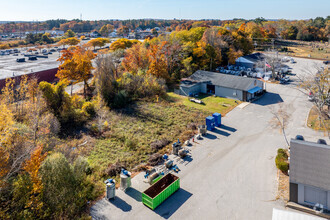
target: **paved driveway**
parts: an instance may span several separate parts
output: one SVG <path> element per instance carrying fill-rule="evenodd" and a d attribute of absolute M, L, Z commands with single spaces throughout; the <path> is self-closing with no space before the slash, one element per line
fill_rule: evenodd
<path fill-rule="evenodd" d="M 269 122 L 273 118 L 269 108 L 277 108 L 280 102 L 284 105 L 290 115 L 290 120 L 286 132 L 289 138 L 293 138 L 298 134 L 302 134 L 306 140 L 315 141 L 319 138 L 324 138 L 322 133 L 316 132 L 306 127 L 305 123 L 308 112 L 312 105 L 303 94 L 295 89 L 294 83 L 290 85 L 267 84 L 268 93 L 259 100 L 242 108 L 236 108 L 223 118 L 223 126 L 213 132 L 209 132 L 208 136 L 191 147 L 191 157 L 189 161 L 177 161 L 181 171 L 178 175 L 181 179 L 181 189 L 172 196 L 154 211 L 142 205 L 139 198 L 140 193 L 147 187 L 142 181 L 142 174 L 133 179 L 133 189 L 127 193 L 118 190 L 116 201 L 110 202 L 103 199 L 94 205 L 91 209 L 91 214 L 94 219 L 206 219 L 272 219 L 272 208 L 284 209 L 283 202 L 276 200 L 277 184 L 276 168 L 274 160 L 278 147 L 286 147 L 286 143 L 279 129 L 272 128 Z M 293 67 L 293 72 L 299 72 L 300 67 L 305 60 L 299 61 Z"/>

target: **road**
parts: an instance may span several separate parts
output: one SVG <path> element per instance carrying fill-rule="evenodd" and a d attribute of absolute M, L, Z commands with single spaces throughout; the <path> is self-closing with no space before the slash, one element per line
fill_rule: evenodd
<path fill-rule="evenodd" d="M 178 175 L 181 179 L 181 189 L 173 195 L 154 211 L 144 206 L 139 199 L 140 194 L 147 186 L 142 183 L 142 174 L 132 179 L 133 188 L 126 193 L 117 190 L 117 197 L 113 202 L 109 202 L 104 199 L 96 203 L 91 209 L 91 216 L 95 219 L 232 219 L 271 219 L 273 208 L 284 209 L 284 203 L 280 200 L 276 200 L 277 190 L 277 172 L 274 160 L 278 148 L 287 146 L 283 136 L 278 129 L 273 128 L 270 122 L 273 117 L 270 109 L 277 108 L 282 103 L 289 114 L 290 118 L 286 131 L 288 137 L 293 138 L 298 134 L 303 135 L 307 141 L 315 141 L 319 138 L 325 139 L 323 134 L 312 130 L 306 127 L 306 118 L 312 105 L 302 93 L 295 88 L 296 77 L 292 77 L 294 83 L 287 85 L 267 84 L 267 92 L 261 99 L 242 108 L 236 108 L 223 118 L 223 126 L 208 134 L 205 138 L 192 146 L 190 159 L 185 161 L 175 159 L 181 170 Z M 301 75 L 301 68 L 306 69 L 305 65 L 310 66 L 313 61 L 302 59 L 297 59 L 297 64 L 289 64 L 293 69 L 293 73 Z"/>

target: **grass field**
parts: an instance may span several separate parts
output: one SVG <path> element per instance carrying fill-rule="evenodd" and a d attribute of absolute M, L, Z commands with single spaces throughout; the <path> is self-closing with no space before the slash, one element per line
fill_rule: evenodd
<path fill-rule="evenodd" d="M 325 126 L 323 124 L 319 119 L 319 117 L 316 109 L 313 107 L 310 111 L 308 118 L 307 124 L 308 126 L 309 127 L 315 130 L 327 131 L 326 130 L 325 125 L 328 128 L 326 129 L 330 129 L 330 119 L 326 120 L 324 120 Z"/>
<path fill-rule="evenodd" d="M 95 139 L 95 143 L 89 154 L 88 158 L 92 166 L 100 172 L 98 173 L 104 173 L 107 167 L 117 162 L 124 164 L 129 170 L 149 160 L 150 155 L 157 152 L 162 154 L 169 151 L 172 143 L 178 139 L 182 142 L 193 136 L 196 132 L 196 125 L 201 124 L 205 124 L 205 117 L 215 112 L 221 113 L 223 116 L 241 102 L 224 98 L 209 96 L 202 96 L 200 97 L 206 105 L 202 105 L 190 102 L 187 97 L 180 96 L 173 93 L 168 93 L 168 100 L 163 100 L 157 103 L 145 101 L 139 101 L 123 110 L 119 111 L 110 110 L 107 121 L 109 122 L 111 130 L 105 133 L 103 138 Z M 156 141 L 167 139 L 168 145 L 162 149 L 152 149 L 151 144 Z"/>
<path fill-rule="evenodd" d="M 193 123 L 199 123 L 204 122 L 207 112 L 175 103 L 171 103 L 164 101 L 159 103 L 155 103 L 140 101 L 121 112 L 111 111 L 109 117 L 111 130 L 104 139 L 98 139 L 89 155 L 89 159 L 93 167 L 97 167 L 102 170 L 106 168 L 117 161 L 126 164 L 127 168 L 131 168 L 141 163 L 146 162 L 151 154 L 158 151 L 151 148 L 150 144 L 156 140 L 167 139 L 169 142 L 168 146 L 161 150 L 160 153 L 166 152 L 171 144 L 179 138 L 183 142 L 196 132 L 187 126 Z"/>
<path fill-rule="evenodd" d="M 330 49 L 325 48 L 325 49 L 320 50 L 317 48 L 313 48 L 309 46 L 298 46 L 296 47 L 288 47 L 289 51 L 291 51 L 288 55 L 292 56 L 303 57 L 319 59 L 329 59 L 330 55 Z"/>
<path fill-rule="evenodd" d="M 231 99 L 219 97 L 215 97 L 210 95 L 201 95 L 197 98 L 200 99 L 204 102 L 204 104 L 200 104 L 196 103 L 190 101 L 188 97 L 184 96 L 181 96 L 174 93 L 168 93 L 169 97 L 170 97 L 170 101 L 181 104 L 188 107 L 203 110 L 210 113 L 210 114 L 213 113 L 217 112 L 222 114 L 223 116 L 230 111 L 239 104 L 242 102 Z"/>

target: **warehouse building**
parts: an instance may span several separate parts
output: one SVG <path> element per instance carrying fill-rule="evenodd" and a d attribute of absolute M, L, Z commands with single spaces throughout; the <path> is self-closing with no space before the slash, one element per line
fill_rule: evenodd
<path fill-rule="evenodd" d="M 20 53 L 5 55 L 0 55 L 0 90 L 5 86 L 5 82 L 7 78 L 15 79 L 16 83 L 19 83 L 20 79 L 23 75 L 27 75 L 29 77 L 36 77 L 40 83 L 42 81 L 53 82 L 57 80 L 56 75 L 60 62 L 56 60 L 60 57 L 60 53 L 56 51 L 51 54 L 45 55 L 35 55 L 35 59 L 29 59 L 30 57 L 23 54 L 24 53 Z M 23 62 L 18 62 L 18 60 L 23 60 Z"/>
<path fill-rule="evenodd" d="M 252 69 L 256 68 L 257 64 L 265 60 L 265 55 L 261 53 L 255 53 L 253 54 L 252 54 L 240 57 L 236 59 L 235 64 L 237 66 L 241 66 L 246 68 L 250 68 Z"/>
<path fill-rule="evenodd" d="M 318 206 L 330 210 L 330 146 L 326 144 L 316 143 L 300 140 L 292 139 L 290 146 L 290 169 L 289 173 L 290 181 L 290 201 L 309 206 Z"/>
<path fill-rule="evenodd" d="M 181 95 L 192 96 L 199 93 L 212 94 L 220 97 L 224 97 L 244 101 L 250 101 L 264 93 L 265 89 L 264 82 L 257 79 L 219 73 L 215 72 L 203 71 L 199 70 L 192 75 L 188 78 L 182 80 L 180 86 L 178 93 Z"/>

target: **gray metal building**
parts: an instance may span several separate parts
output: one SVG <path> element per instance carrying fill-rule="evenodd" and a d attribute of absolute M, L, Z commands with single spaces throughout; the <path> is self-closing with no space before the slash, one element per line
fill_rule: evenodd
<path fill-rule="evenodd" d="M 236 59 L 235 64 L 236 66 L 240 66 L 253 69 L 254 68 L 256 68 L 257 63 L 260 62 L 264 61 L 265 57 L 265 55 L 261 53 L 256 53 L 252 54 L 240 57 Z"/>
<path fill-rule="evenodd" d="M 182 80 L 180 86 L 180 95 L 191 96 L 199 93 L 212 94 L 217 96 L 229 98 L 244 101 L 249 101 L 259 95 L 263 93 L 265 89 L 264 82 L 254 78 L 250 78 L 219 73 L 215 72 L 203 71 L 199 70 L 192 75 L 188 78 Z"/>
<path fill-rule="evenodd" d="M 317 204 L 322 204 L 324 208 L 330 210 L 330 146 L 328 145 L 299 140 L 292 139 L 290 146 L 290 169 L 289 173 L 290 177 L 290 201 L 305 205 L 313 206 Z"/>

